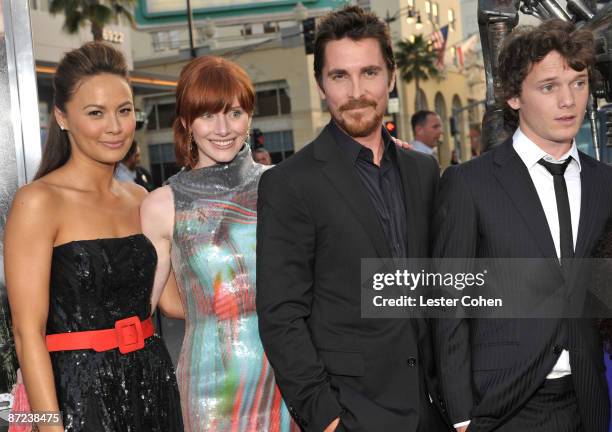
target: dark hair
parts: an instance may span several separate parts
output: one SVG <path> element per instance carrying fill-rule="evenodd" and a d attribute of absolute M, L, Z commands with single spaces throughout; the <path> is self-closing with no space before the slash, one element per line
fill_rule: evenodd
<path fill-rule="evenodd" d="M 217 113 L 221 111 L 227 112 L 231 109 L 235 99 L 237 99 L 241 107 L 251 115 L 254 109 L 255 91 L 251 81 L 246 72 L 235 63 L 220 57 L 204 56 L 193 60 L 182 69 L 176 91 L 176 117 L 173 125 L 176 157 L 178 164 L 192 168 L 198 163 L 197 149 L 193 144 L 191 133 L 191 125 L 194 120 L 205 113 Z"/>
<path fill-rule="evenodd" d="M 576 28 L 574 24 L 557 19 L 550 19 L 537 27 L 529 26 L 519 26 L 505 40 L 499 55 L 498 67 L 501 90 L 501 100 L 497 100 L 497 104 L 503 107 L 506 120 L 513 126 L 518 125 L 518 114 L 505 103 L 511 98 L 520 96 L 522 84 L 534 64 L 540 62 L 552 51 L 558 52 L 567 62 L 571 68 L 577 71 L 587 69 L 591 82 L 593 78 L 593 68 L 595 59 L 594 40 L 592 33 L 588 30 Z"/>
<path fill-rule="evenodd" d="M 100 42 L 89 42 L 79 48 L 66 53 L 59 63 L 53 79 L 54 99 L 53 106 L 65 113 L 66 105 L 77 90 L 82 81 L 86 78 L 106 73 L 116 75 L 124 78 L 129 82 L 128 68 L 125 58 L 121 52 L 107 44 Z M 37 179 L 62 166 L 67 162 L 71 154 L 71 147 L 66 131 L 61 130 L 52 110 L 46 140 L 40 164 L 34 179 Z"/>
<path fill-rule="evenodd" d="M 374 13 L 366 11 L 357 6 L 349 6 L 340 10 L 331 12 L 322 18 L 317 28 L 314 45 L 314 69 L 315 77 L 320 88 L 322 88 L 322 70 L 324 66 L 325 54 L 325 49 L 328 42 L 347 38 L 356 41 L 368 38 L 372 38 L 378 41 L 388 70 L 390 74 L 394 71 L 396 65 L 393 53 L 392 44 L 387 24 L 379 19 Z"/>
<path fill-rule="evenodd" d="M 434 112 L 425 110 L 421 110 L 412 115 L 411 120 L 411 124 L 413 133 L 416 133 L 416 127 L 418 126 L 422 126 L 426 123 L 428 115 L 438 115 Z"/>
<path fill-rule="evenodd" d="M 138 142 L 135 140 L 134 139 L 131 145 L 126 154 L 122 160 L 122 162 L 126 162 L 135 155 L 136 152 L 138 147 Z"/>

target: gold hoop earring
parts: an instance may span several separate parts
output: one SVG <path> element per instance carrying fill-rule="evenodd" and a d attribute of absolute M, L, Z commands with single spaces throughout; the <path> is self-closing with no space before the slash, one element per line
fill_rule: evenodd
<path fill-rule="evenodd" d="M 189 152 L 190 152 L 192 156 L 194 156 L 198 154 L 198 150 L 197 143 L 196 143 L 192 133 L 190 130 L 189 137 Z"/>

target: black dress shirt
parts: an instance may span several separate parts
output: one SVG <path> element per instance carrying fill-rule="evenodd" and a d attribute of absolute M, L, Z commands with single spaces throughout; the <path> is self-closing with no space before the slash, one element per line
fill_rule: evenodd
<path fill-rule="evenodd" d="M 403 258 L 407 256 L 407 244 L 406 237 L 407 229 L 405 205 L 403 195 L 403 187 L 397 161 L 396 149 L 389 134 L 381 127 L 384 148 L 379 168 L 373 161 L 373 152 L 368 148 L 364 147 L 338 127 L 335 122 L 330 121 L 331 130 L 336 142 L 355 170 L 374 207 L 391 252 L 394 258 Z"/>

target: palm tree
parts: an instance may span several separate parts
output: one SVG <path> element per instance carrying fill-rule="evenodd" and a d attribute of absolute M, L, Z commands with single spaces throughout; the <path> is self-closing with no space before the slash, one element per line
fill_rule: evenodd
<path fill-rule="evenodd" d="M 397 46 L 396 57 L 397 65 L 399 69 L 401 78 L 408 83 L 415 81 L 416 97 L 417 98 L 416 105 L 421 107 L 420 95 L 421 93 L 419 85 L 420 81 L 426 81 L 431 78 L 435 78 L 440 76 L 440 71 L 436 65 L 438 54 L 431 46 L 431 44 L 421 35 L 416 35 L 412 41 L 407 39 L 398 42 Z"/>
<path fill-rule="evenodd" d="M 133 27 L 135 24 L 134 17 L 130 11 L 137 0 L 51 0 L 49 10 L 54 15 L 60 13 L 64 13 L 65 19 L 63 29 L 70 34 L 77 33 L 88 21 L 91 25 L 91 31 L 95 41 L 103 41 L 103 28 L 112 22 L 117 22 L 121 16 L 127 19 Z"/>

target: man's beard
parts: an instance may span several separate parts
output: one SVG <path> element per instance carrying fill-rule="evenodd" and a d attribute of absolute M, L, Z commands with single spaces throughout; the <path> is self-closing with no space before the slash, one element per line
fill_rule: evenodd
<path fill-rule="evenodd" d="M 337 117 L 334 115 L 334 119 L 343 130 L 350 136 L 356 138 L 365 137 L 370 135 L 380 128 L 382 124 L 383 113 L 378 113 L 376 102 L 365 98 L 361 98 L 359 99 L 353 99 L 339 107 Z M 349 113 L 350 120 L 344 117 L 342 114 L 347 111 L 359 108 L 366 108 L 371 107 L 374 109 L 375 115 L 369 119 L 362 115 L 358 116 L 356 120 Z"/>

